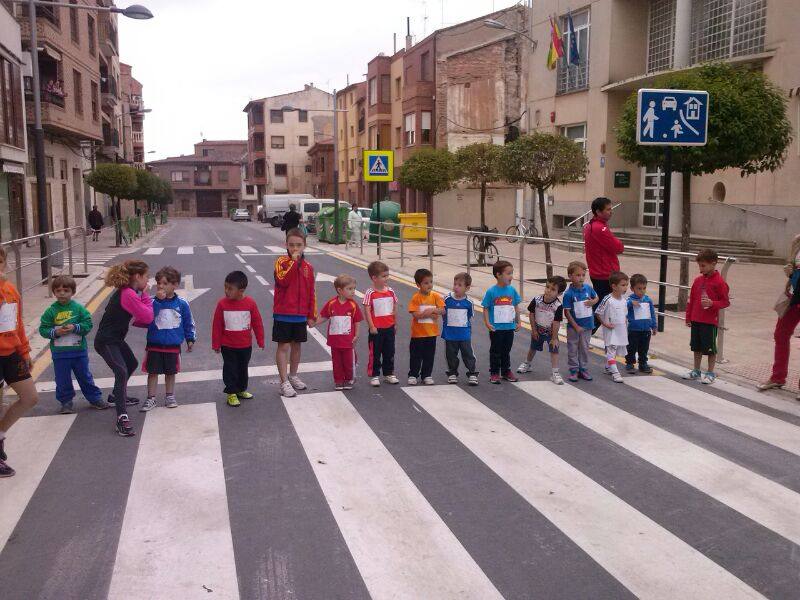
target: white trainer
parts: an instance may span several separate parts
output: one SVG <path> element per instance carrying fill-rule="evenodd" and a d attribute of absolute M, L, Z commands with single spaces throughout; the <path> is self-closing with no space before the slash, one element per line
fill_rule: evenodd
<path fill-rule="evenodd" d="M 424 386 L 425 385 L 434 385 L 435 383 L 433 378 L 431 377 L 427 377 L 423 379 Z"/>
<path fill-rule="evenodd" d="M 379 377 L 372 377 L 370 380 L 370 385 L 374 387 L 379 387 L 380 385 L 380 381 Z"/>
<path fill-rule="evenodd" d="M 288 375 L 288 381 L 292 387 L 296 390 L 303 390 L 307 389 L 307 385 L 296 375 Z"/>
<path fill-rule="evenodd" d="M 407 381 L 408 385 L 415 386 L 417 385 L 418 381 L 416 377 L 410 376 Z"/>
<path fill-rule="evenodd" d="M 468 378 L 468 384 L 471 386 L 475 386 L 479 385 L 478 375 L 469 375 Z"/>
<path fill-rule="evenodd" d="M 564 381 L 560 373 L 558 372 L 553 372 L 551 376 L 551 380 L 554 384 L 559 385 L 563 385 Z"/>
<path fill-rule="evenodd" d="M 386 383 L 392 384 L 394 385 L 399 383 L 399 380 L 396 375 L 392 374 L 391 375 L 387 375 L 384 379 L 385 379 Z"/>
<path fill-rule="evenodd" d="M 457 384 L 458 382 L 458 376 L 454 374 L 448 376 L 448 383 L 451 384 Z"/>
<path fill-rule="evenodd" d="M 522 362 L 516 369 L 517 373 L 527 373 L 531 372 L 531 364 L 527 362 Z"/>
<path fill-rule="evenodd" d="M 281 383 L 281 396 L 286 397 L 296 397 L 297 393 L 292 385 L 289 381 L 284 381 L 286 382 Z"/>
<path fill-rule="evenodd" d="M 621 374 L 617 372 L 618 373 L 611 373 L 613 382 L 618 383 L 622 383 L 624 382 L 623 378 Z"/>

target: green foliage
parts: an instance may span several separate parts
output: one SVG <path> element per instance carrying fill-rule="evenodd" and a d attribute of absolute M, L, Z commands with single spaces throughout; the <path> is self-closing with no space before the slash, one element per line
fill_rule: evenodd
<path fill-rule="evenodd" d="M 157 203 L 162 207 L 173 203 L 174 199 L 174 194 L 171 182 L 154 176 L 158 185 L 158 192 L 154 200 Z"/>
<path fill-rule="evenodd" d="M 136 170 L 131 167 L 125 165 L 112 163 L 101 163 L 96 166 L 95 170 L 90 173 L 86 176 L 86 183 L 98 192 L 109 195 L 113 198 L 119 198 L 132 199 L 136 193 L 137 189 L 137 179 Z"/>
<path fill-rule="evenodd" d="M 448 149 L 426 149 L 420 150 L 404 161 L 400 171 L 399 182 L 406 187 L 426 193 L 431 196 L 447 191 L 453 188 L 458 177 L 454 156 Z"/>
<path fill-rule="evenodd" d="M 503 147 L 489 143 L 473 143 L 465 146 L 457 150 L 455 154 L 456 171 L 458 179 L 477 186 L 500 180 L 499 168 Z"/>
<path fill-rule="evenodd" d="M 587 166 L 586 156 L 582 148 L 566 137 L 549 133 L 535 132 L 529 135 L 522 136 L 503 147 L 500 173 L 507 182 L 514 184 L 526 184 L 535 189 L 543 191 L 557 185 L 562 185 L 580 180 L 585 177 Z"/>
<path fill-rule="evenodd" d="M 149 203 L 156 202 L 160 191 L 160 179 L 151 172 L 139 169 L 135 169 L 137 184 L 137 188 L 132 198 L 135 200 L 144 200 Z"/>
<path fill-rule="evenodd" d="M 743 176 L 767 170 L 773 171 L 781 167 L 784 162 L 787 148 L 791 142 L 791 125 L 786 115 L 786 101 L 783 92 L 768 80 L 762 73 L 722 64 L 709 64 L 689 71 L 670 74 L 657 79 L 652 87 L 660 89 L 691 89 L 708 91 L 710 99 L 708 129 L 708 144 L 704 146 L 673 147 L 673 168 L 677 171 L 699 175 L 713 172 L 720 169 L 740 168 Z M 625 103 L 616 131 L 620 157 L 642 166 L 660 164 L 663 158 L 663 148 L 655 146 L 641 146 L 636 143 L 636 94 L 632 94 Z"/>

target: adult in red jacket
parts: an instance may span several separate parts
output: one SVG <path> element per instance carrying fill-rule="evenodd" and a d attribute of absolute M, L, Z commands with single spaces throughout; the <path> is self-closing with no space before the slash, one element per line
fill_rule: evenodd
<path fill-rule="evenodd" d="M 583 234 L 585 245 L 585 253 L 591 281 L 600 301 L 612 291 L 608 280 L 611 273 L 620 270 L 618 255 L 624 252 L 624 245 L 610 230 L 608 223 L 613 211 L 611 199 L 599 197 L 593 200 L 591 207 L 593 218 L 584 227 Z"/>

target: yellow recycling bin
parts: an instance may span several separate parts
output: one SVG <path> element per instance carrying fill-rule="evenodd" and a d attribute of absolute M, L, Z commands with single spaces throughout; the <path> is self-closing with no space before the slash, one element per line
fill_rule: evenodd
<path fill-rule="evenodd" d="M 402 228 L 402 238 L 406 240 L 427 240 L 427 213 L 401 213 L 398 215 Z"/>

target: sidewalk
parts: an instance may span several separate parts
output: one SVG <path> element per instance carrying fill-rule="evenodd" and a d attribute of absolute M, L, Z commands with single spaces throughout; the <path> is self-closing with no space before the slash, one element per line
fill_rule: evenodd
<path fill-rule="evenodd" d="M 772 336 L 777 316 L 772 308 L 774 299 L 786 281 L 781 266 L 737 263 L 731 266 L 727 277 L 731 292 L 731 306 L 725 314 L 724 363 L 717 366 L 717 371 L 751 385 L 767 380 L 771 372 L 773 345 Z M 456 234 L 436 233 L 433 268 L 436 285 L 450 290 L 453 274 L 466 270 L 466 239 Z M 685 366 L 690 366 L 689 329 L 685 327 L 682 314 L 672 312 L 665 322 L 665 331 L 654 338 L 651 345 L 651 355 Z M 383 243 L 382 259 L 394 271 L 411 277 L 416 269 L 430 267 L 426 242 L 406 241 L 403 245 L 403 262 L 401 267 L 400 242 Z M 541 281 L 546 275 L 545 266 L 530 261 L 544 262 L 544 248 L 542 244 L 524 245 L 524 298 L 526 303 L 544 290 Z M 650 280 L 658 280 L 659 258 L 622 255 L 621 269 L 628 274 L 642 273 Z M 554 273 L 566 276 L 566 265 L 573 260 L 585 261 L 580 245 L 574 245 L 571 253 L 565 247 L 552 245 L 552 262 L 562 266 L 554 268 Z M 470 267 L 473 283 L 471 295 L 479 300 L 487 288 L 495 283 L 489 267 Z M 515 266 L 515 285 L 519 287 L 520 244 L 500 240 L 495 242 L 502 259 L 508 260 Z M 792 364 L 786 389 L 797 394 L 800 375 L 800 336 L 792 339 Z M 358 246 L 349 248 L 341 245 L 334 251 L 349 257 L 367 262 L 378 259 L 376 245 L 364 243 L 363 252 Z M 678 282 L 679 260 L 670 260 L 667 282 Z M 677 288 L 667 288 L 667 304 L 676 304 Z M 650 284 L 647 293 L 657 302 L 658 287 Z M 692 262 L 689 273 L 692 279 L 697 275 L 696 265 Z M 333 252 L 332 246 L 320 243 L 319 247 Z M 359 281 L 360 287 L 366 287 L 366 273 L 363 282 Z"/>

